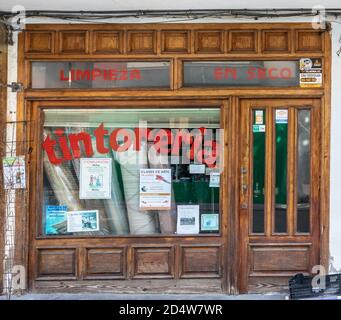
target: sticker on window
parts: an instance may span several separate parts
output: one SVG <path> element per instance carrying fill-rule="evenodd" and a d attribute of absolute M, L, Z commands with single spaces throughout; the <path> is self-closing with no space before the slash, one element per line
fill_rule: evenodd
<path fill-rule="evenodd" d="M 256 133 L 265 132 L 266 128 L 266 126 L 264 125 L 253 125 L 253 132 Z"/>

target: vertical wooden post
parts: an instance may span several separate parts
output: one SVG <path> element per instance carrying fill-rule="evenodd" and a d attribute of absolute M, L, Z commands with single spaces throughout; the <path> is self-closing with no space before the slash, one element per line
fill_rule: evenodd
<path fill-rule="evenodd" d="M 5 223 L 5 195 L 3 191 L 3 179 L 2 164 L 0 167 L 0 183 L 1 185 L 0 190 L 2 190 L 0 193 L 0 227 L 1 225 L 0 239 L 0 295 L 3 291 L 3 263 L 4 259 L 5 237 L 4 227 Z M 6 135 L 5 126 L 7 110 L 7 87 L 0 87 L 0 154 L 2 158 L 5 152 L 5 141 Z M 4 27 L 0 25 L 0 82 L 6 85 L 7 81 L 7 33 Z"/>

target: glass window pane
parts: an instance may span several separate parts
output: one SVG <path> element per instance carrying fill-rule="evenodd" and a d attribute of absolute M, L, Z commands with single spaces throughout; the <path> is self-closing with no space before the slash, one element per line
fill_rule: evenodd
<path fill-rule="evenodd" d="M 32 88 L 36 89 L 53 88 L 69 88 L 73 89 L 88 88 L 145 88 L 152 87 L 165 88 L 169 88 L 170 82 L 169 62 L 130 62 L 126 61 L 116 62 L 94 62 L 85 61 L 81 62 L 32 62 Z"/>
<path fill-rule="evenodd" d="M 265 110 L 253 110 L 253 210 L 252 233 L 264 233 L 264 203 L 265 181 L 265 154 L 266 146 L 265 148 L 266 136 L 265 130 L 266 126 L 266 121 Z"/>
<path fill-rule="evenodd" d="M 271 87 L 276 86 L 280 87 L 299 86 L 299 66 L 298 61 L 199 61 L 191 61 L 189 62 L 184 62 L 184 87 L 191 87 L 214 86 L 223 86 L 234 87 L 241 86 L 243 87 L 252 86 Z"/>
<path fill-rule="evenodd" d="M 310 190 L 311 186 L 310 181 L 310 160 L 311 156 L 310 143 L 310 133 L 311 119 L 310 110 L 298 110 L 298 134 L 297 138 L 298 140 L 297 144 L 298 148 L 297 153 L 297 232 L 301 232 L 306 233 L 310 232 Z"/>
<path fill-rule="evenodd" d="M 275 142 L 276 162 L 275 189 L 275 223 L 274 225 L 276 233 L 283 233 L 287 232 L 287 165 L 288 143 L 288 109 L 276 109 L 275 112 Z"/>
<path fill-rule="evenodd" d="M 205 108 L 179 109 L 54 109 L 44 110 L 43 175 L 44 192 L 43 213 L 43 234 L 48 236 L 59 235 L 89 236 L 102 235 L 151 234 L 202 233 L 219 233 L 220 206 L 219 206 L 221 141 L 222 133 L 220 127 L 220 109 Z"/>

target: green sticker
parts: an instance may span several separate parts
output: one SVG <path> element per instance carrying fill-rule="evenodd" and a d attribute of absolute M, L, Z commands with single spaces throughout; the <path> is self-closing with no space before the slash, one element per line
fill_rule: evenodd
<path fill-rule="evenodd" d="M 253 125 L 253 131 L 254 133 L 265 132 L 265 125 Z"/>

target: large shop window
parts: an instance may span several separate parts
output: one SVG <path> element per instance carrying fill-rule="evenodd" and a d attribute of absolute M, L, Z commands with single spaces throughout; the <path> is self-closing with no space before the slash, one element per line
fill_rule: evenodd
<path fill-rule="evenodd" d="M 209 86 L 220 87 L 253 87 L 257 86 L 262 87 L 282 87 L 299 86 L 300 69 L 298 61 L 186 61 L 184 64 L 184 87 L 205 87 Z"/>
<path fill-rule="evenodd" d="M 165 61 L 153 62 L 149 61 L 138 61 L 100 62 L 83 61 L 65 62 L 50 62 L 40 61 L 38 62 L 32 62 L 32 79 L 31 84 L 33 89 L 55 89 L 60 88 L 64 89 L 68 88 L 73 89 L 91 88 L 95 89 L 112 88 L 170 88 L 170 63 Z"/>
<path fill-rule="evenodd" d="M 43 195 L 41 229 L 41 236 L 93 236 L 143 234 L 186 234 L 197 235 L 205 233 L 219 233 L 220 215 L 220 177 L 222 170 L 222 131 L 220 127 L 220 109 L 213 108 L 147 109 L 45 109 L 44 114 L 43 143 Z"/>

